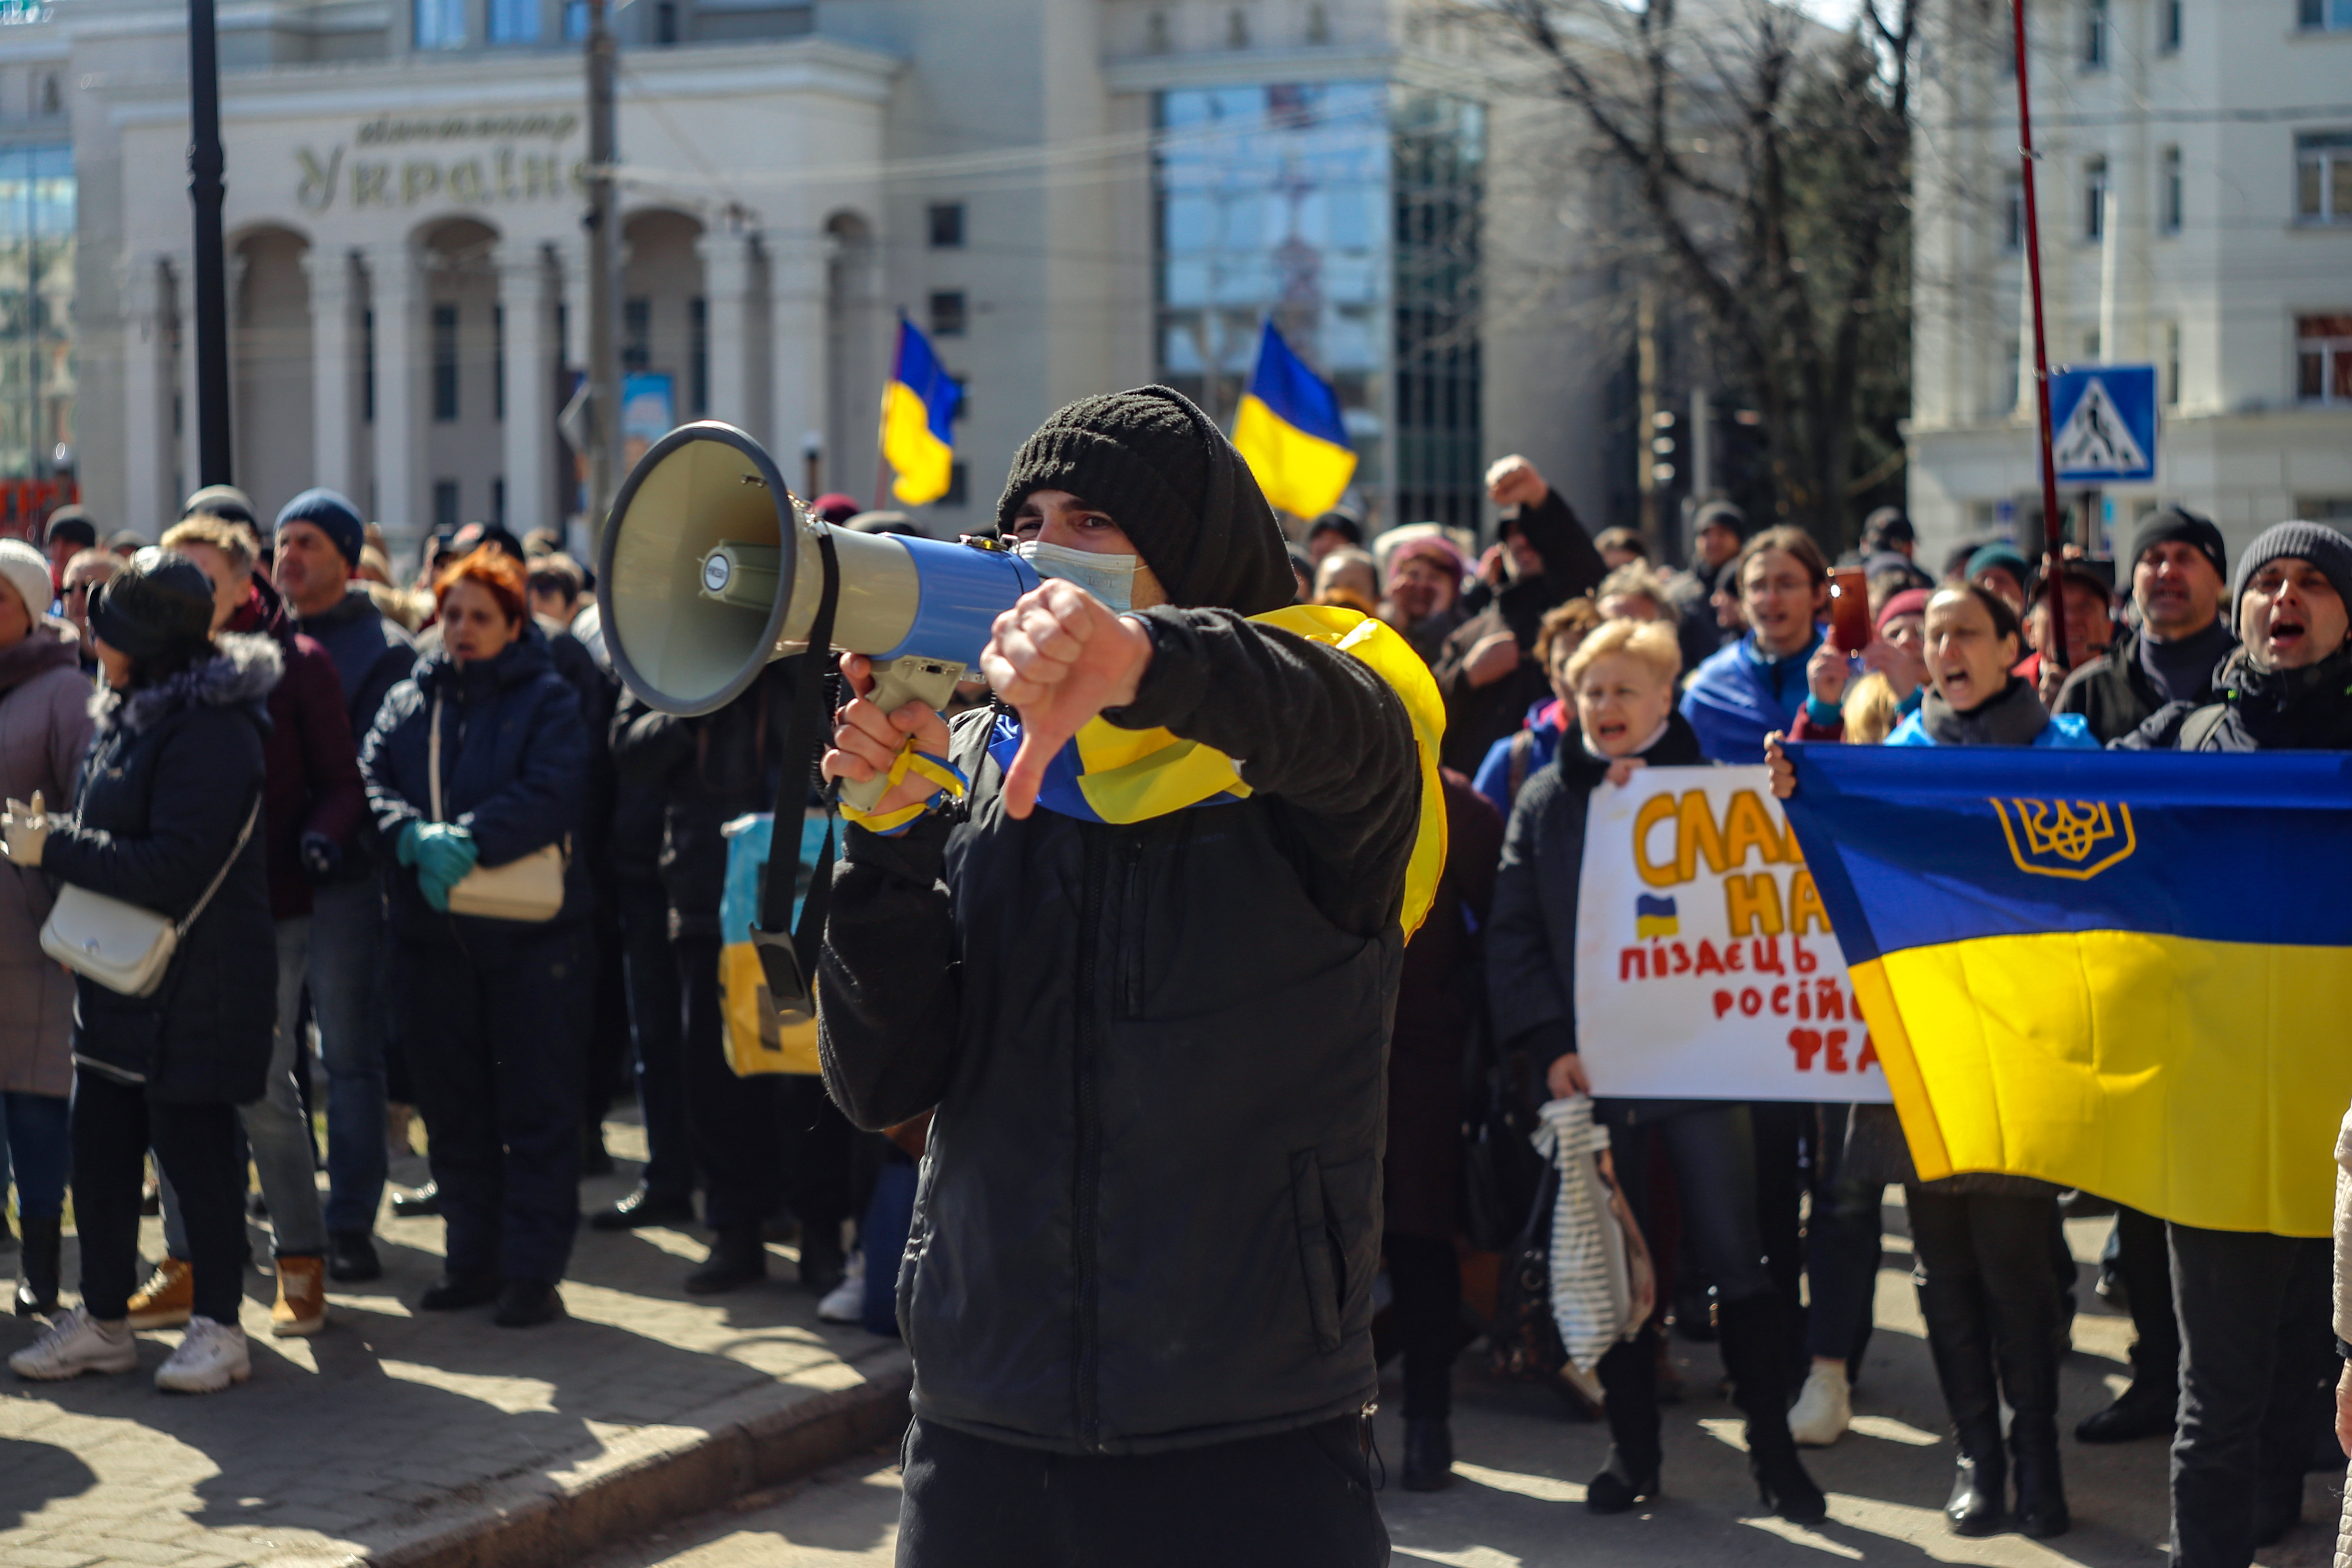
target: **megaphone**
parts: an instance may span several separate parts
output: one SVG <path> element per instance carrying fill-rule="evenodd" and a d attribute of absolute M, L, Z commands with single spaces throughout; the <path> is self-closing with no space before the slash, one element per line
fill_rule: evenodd
<path fill-rule="evenodd" d="M 1030 563 L 991 542 L 947 542 L 836 529 L 814 517 L 788 488 L 769 454 L 751 436 L 719 421 L 702 421 L 676 428 L 655 443 L 631 470 L 615 499 L 598 556 L 599 615 L 613 662 L 627 686 L 652 708 L 688 717 L 715 711 L 746 690 L 769 661 L 805 650 L 823 594 L 828 542 L 836 572 L 833 647 L 874 659 L 872 700 L 888 710 L 914 700 L 942 709 L 990 639 L 993 620 L 1041 581 Z M 841 795 L 861 810 L 870 810 L 887 786 L 880 777 L 861 785 L 844 782 Z"/>

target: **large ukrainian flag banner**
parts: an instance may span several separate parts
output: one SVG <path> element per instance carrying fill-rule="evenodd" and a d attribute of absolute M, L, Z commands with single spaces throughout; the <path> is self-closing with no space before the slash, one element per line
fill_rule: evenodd
<path fill-rule="evenodd" d="M 1791 745 L 1799 785 L 1786 810 L 1834 927 L 1922 1178 L 1980 1170 L 2037 1176 L 2196 1226 L 2313 1237 L 2331 1235 L 2336 1139 L 2352 1089 L 2352 756 L 2326 752 L 2234 756 Z"/>
<path fill-rule="evenodd" d="M 906 505 L 922 505 L 940 499 L 950 489 L 953 456 L 952 421 L 961 400 L 961 387 L 940 366 L 926 335 L 901 318 L 891 378 L 884 391 L 881 414 L 881 450 L 896 476 L 892 492 Z"/>
<path fill-rule="evenodd" d="M 1309 519 L 1338 506 L 1354 473 L 1359 458 L 1349 447 L 1336 392 L 1293 353 L 1271 320 L 1265 323 L 1255 371 L 1237 410 L 1232 438 L 1269 502 L 1279 510 Z"/>

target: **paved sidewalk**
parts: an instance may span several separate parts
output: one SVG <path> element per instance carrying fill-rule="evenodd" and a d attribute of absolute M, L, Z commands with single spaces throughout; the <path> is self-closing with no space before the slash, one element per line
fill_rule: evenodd
<path fill-rule="evenodd" d="M 700 1232 L 581 1233 L 564 1292 L 568 1319 L 529 1331 L 494 1328 L 487 1308 L 451 1315 L 412 1314 L 406 1304 L 439 1271 L 441 1222 L 390 1218 L 378 1228 L 383 1279 L 331 1294 L 330 1330 L 313 1340 L 271 1340 L 268 1329 L 273 1282 L 253 1272 L 242 1321 L 254 1348 L 251 1382 L 217 1396 L 167 1396 L 151 1380 L 179 1332 L 144 1334 L 138 1374 L 57 1384 L 25 1384 L 0 1369 L 0 1563 L 26 1568 L 120 1563 L 193 1568 L 363 1561 L 440 1565 L 493 1560 L 521 1564 L 572 1561 L 583 1548 L 866 1447 L 903 1423 L 907 1361 L 898 1342 L 815 1321 L 814 1298 L 797 1287 L 792 1248 L 771 1247 L 771 1282 L 719 1298 L 688 1300 L 678 1283 L 704 1251 Z M 583 1184 L 583 1210 L 602 1205 L 628 1189 L 635 1166 Z M 0 1356 L 33 1341 L 39 1323 L 0 1317 Z M 642 1151 L 636 1128 L 612 1124 L 614 1153 Z M 161 1256 L 159 1226 L 143 1226 L 144 1256 Z M 68 1237 L 65 1274 L 69 1291 L 77 1268 Z"/>

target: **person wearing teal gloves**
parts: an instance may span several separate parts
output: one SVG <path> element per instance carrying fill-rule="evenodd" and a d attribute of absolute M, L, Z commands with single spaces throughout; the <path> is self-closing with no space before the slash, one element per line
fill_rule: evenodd
<path fill-rule="evenodd" d="M 444 570 L 436 584 L 442 639 L 387 696 L 361 755 L 373 815 L 395 865 L 388 879 L 392 942 L 389 988 L 431 1140 L 430 1159 L 447 1229 L 445 1274 L 416 1302 L 425 1310 L 456 1310 L 496 1302 L 499 1324 L 521 1328 L 553 1318 L 577 1220 L 581 1066 L 588 1021 L 588 886 L 576 858 L 567 858 L 562 908 L 548 921 L 508 921 L 451 912 L 450 893 L 475 868 L 500 867 L 572 838 L 583 815 L 590 742 L 576 694 L 556 671 L 547 640 L 529 615 L 521 567 L 497 549 L 482 549 Z"/>

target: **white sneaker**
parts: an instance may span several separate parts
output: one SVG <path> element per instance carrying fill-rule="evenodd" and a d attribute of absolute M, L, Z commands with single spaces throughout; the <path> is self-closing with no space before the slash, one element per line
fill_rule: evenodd
<path fill-rule="evenodd" d="M 1797 1401 L 1788 1416 L 1791 1436 L 1801 1447 L 1822 1447 L 1831 1446 L 1848 1430 L 1852 1418 L 1850 1386 L 1843 1365 L 1816 1363 L 1811 1368 Z"/>
<path fill-rule="evenodd" d="M 217 1392 L 247 1380 L 250 1372 L 247 1338 L 242 1329 L 200 1316 L 191 1317 L 180 1345 L 158 1371 L 155 1381 L 157 1388 L 169 1392 L 199 1394 Z"/>
<path fill-rule="evenodd" d="M 8 1365 L 19 1377 L 41 1381 L 68 1380 L 87 1372 L 122 1373 L 136 1370 L 137 1344 L 125 1320 L 103 1324 L 78 1304 L 55 1319 L 47 1332 L 32 1345 L 10 1356 Z"/>
<path fill-rule="evenodd" d="M 862 1247 L 848 1257 L 844 1280 L 822 1299 L 817 1314 L 822 1321 L 839 1323 L 855 1323 L 862 1321 L 865 1282 L 865 1258 Z"/>

